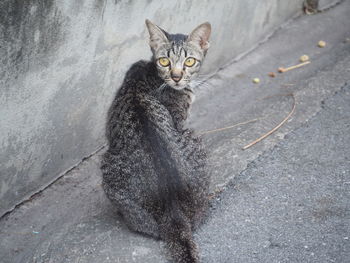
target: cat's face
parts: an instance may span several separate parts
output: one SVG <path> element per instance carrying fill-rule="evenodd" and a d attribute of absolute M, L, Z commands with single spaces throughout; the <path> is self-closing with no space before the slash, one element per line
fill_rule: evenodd
<path fill-rule="evenodd" d="M 211 31 L 211 27 L 209 23 L 204 23 L 200 25 L 195 29 L 194 29 L 190 35 L 174 34 L 169 34 L 146 19 L 146 23 L 150 36 L 150 44 L 154 61 L 157 66 L 160 77 L 171 87 L 178 90 L 182 89 L 190 84 L 190 81 L 196 76 L 199 71 L 207 50 L 209 47 L 209 42 L 208 42 Z"/>

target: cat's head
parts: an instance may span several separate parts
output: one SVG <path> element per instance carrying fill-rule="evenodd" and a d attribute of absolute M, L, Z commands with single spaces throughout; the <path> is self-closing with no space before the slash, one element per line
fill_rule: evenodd
<path fill-rule="evenodd" d="M 158 68 L 159 76 L 172 88 L 179 90 L 189 85 L 190 81 L 196 76 L 199 71 L 209 46 L 209 39 L 211 31 L 211 25 L 207 22 L 200 25 L 193 30 L 189 35 L 177 34 L 170 34 L 148 20 L 145 21 L 150 35 L 150 46 L 153 53 L 153 59 Z"/>

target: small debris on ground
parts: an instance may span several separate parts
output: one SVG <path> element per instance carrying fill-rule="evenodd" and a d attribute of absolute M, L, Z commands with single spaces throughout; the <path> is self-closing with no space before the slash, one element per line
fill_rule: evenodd
<path fill-rule="evenodd" d="M 310 63 L 310 61 L 305 61 L 305 62 L 292 66 L 287 68 L 281 67 L 278 68 L 278 72 L 283 73 L 288 71 L 294 69 L 301 67 Z"/>
<path fill-rule="evenodd" d="M 318 47 L 322 48 L 326 46 L 326 42 L 321 40 L 321 41 L 318 42 Z"/>
<path fill-rule="evenodd" d="M 301 61 L 299 62 L 304 62 L 309 61 L 309 56 L 307 55 L 302 55 L 299 60 Z"/>
<path fill-rule="evenodd" d="M 273 78 L 277 76 L 276 75 L 274 72 L 271 72 L 267 74 L 269 75 L 269 76 Z"/>
<path fill-rule="evenodd" d="M 293 105 L 292 109 L 288 115 L 284 118 L 282 122 L 281 122 L 275 127 L 271 130 L 260 137 L 254 141 L 243 147 L 242 149 L 245 150 L 249 148 L 267 137 L 273 133 L 277 130 L 291 117 L 295 110 L 296 106 L 296 101 L 295 97 L 293 93 L 288 94 L 274 95 L 275 96 L 291 96 L 293 99 Z M 270 96 L 266 97 L 264 98 L 267 98 L 272 97 Z"/>
<path fill-rule="evenodd" d="M 260 83 L 260 79 L 258 78 L 253 78 L 253 83 L 257 84 Z"/>

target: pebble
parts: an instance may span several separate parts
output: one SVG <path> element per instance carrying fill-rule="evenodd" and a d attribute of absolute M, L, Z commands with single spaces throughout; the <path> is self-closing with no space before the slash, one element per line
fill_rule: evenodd
<path fill-rule="evenodd" d="M 307 55 L 302 55 L 299 60 L 301 61 L 299 62 L 304 62 L 309 61 L 309 56 Z"/>
<path fill-rule="evenodd" d="M 276 74 L 273 72 L 268 73 L 269 76 L 274 78 L 275 76 L 276 78 Z"/>
<path fill-rule="evenodd" d="M 321 40 L 321 41 L 318 42 L 318 47 L 322 48 L 326 46 L 326 42 Z"/>

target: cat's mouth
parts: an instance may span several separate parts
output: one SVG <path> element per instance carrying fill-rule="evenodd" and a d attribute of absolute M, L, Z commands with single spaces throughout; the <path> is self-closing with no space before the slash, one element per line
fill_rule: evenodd
<path fill-rule="evenodd" d="M 183 89 L 190 84 L 189 83 L 188 81 L 182 81 L 182 80 L 178 82 L 173 81 L 171 80 L 167 80 L 166 82 L 168 86 L 169 86 L 174 89 L 178 90 L 182 90 Z"/>

